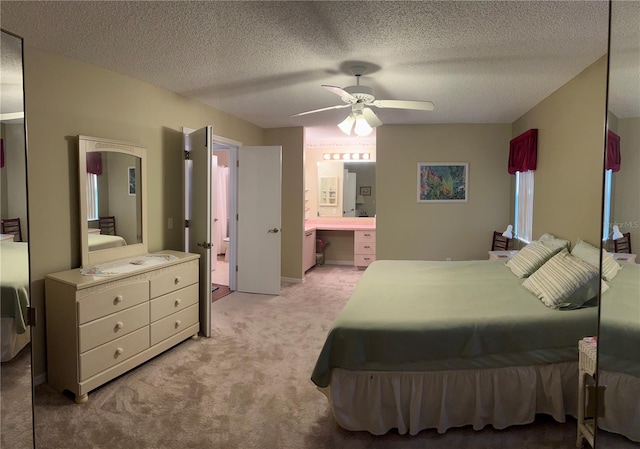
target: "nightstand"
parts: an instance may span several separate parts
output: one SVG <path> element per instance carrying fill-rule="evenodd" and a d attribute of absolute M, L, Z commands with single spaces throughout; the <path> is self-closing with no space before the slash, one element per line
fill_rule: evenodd
<path fill-rule="evenodd" d="M 620 253 L 611 253 L 611 254 L 616 261 L 620 263 L 636 263 L 636 254 Z"/>
<path fill-rule="evenodd" d="M 488 252 L 489 256 L 489 260 L 505 260 L 505 261 L 511 258 L 516 254 L 519 252 L 516 250 L 512 250 L 510 251 L 490 251 Z"/>
<path fill-rule="evenodd" d="M 587 440 L 592 448 L 594 444 L 594 419 L 585 419 L 586 393 L 586 385 L 585 379 L 587 375 L 594 376 L 596 369 L 597 347 L 597 341 L 592 337 L 587 337 L 579 341 L 579 371 L 578 408 L 577 433 L 577 447 L 582 447 L 583 438 Z"/>
<path fill-rule="evenodd" d="M 13 234 L 0 234 L 0 241 L 14 241 L 15 237 L 15 235 Z"/>

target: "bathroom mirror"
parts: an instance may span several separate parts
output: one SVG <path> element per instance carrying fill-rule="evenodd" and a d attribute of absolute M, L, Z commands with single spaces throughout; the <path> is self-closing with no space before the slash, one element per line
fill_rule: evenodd
<path fill-rule="evenodd" d="M 318 217 L 375 217 L 375 171 L 376 167 L 374 161 L 323 161 L 317 163 L 318 187 Z M 336 197 L 329 200 L 327 196 L 332 194 L 331 187 L 335 188 L 337 193 Z"/>
<path fill-rule="evenodd" d="M 20 449 L 33 448 L 33 423 L 31 357 L 31 327 L 25 323 L 26 308 L 30 303 L 30 287 L 26 160 L 26 135 L 23 78 L 23 39 L 2 29 L 0 41 L 0 96 L 1 100 L 0 123 L 1 134 L 0 195 L 1 219 L 19 219 L 20 235 L 11 234 L 7 226 L 3 232 L 0 244 L 0 300 L 2 304 L 1 331 L 0 405 L 1 441 L 0 446 Z"/>
<path fill-rule="evenodd" d="M 606 387 L 604 395 L 604 416 L 598 418 L 596 444 L 597 448 L 640 448 L 640 265 L 636 255 L 640 249 L 640 190 L 637 185 L 640 174 L 640 26 L 640 2 L 614 1 L 610 3 L 611 10 L 608 85 L 607 146 L 605 153 L 605 183 L 604 196 L 610 198 L 610 207 L 605 203 L 603 230 L 603 247 L 617 258 L 621 268 L 613 277 L 603 262 L 602 273 L 608 285 L 608 290 L 602 292 L 598 336 L 598 383 Z M 616 254 L 614 226 L 622 234 L 630 234 L 631 252 Z M 619 146 L 619 158 L 617 154 L 615 146 Z"/>
<path fill-rule="evenodd" d="M 82 264 L 85 268 L 100 263 L 128 257 L 133 257 L 147 253 L 146 216 L 146 149 L 136 144 L 83 136 L 79 136 L 79 175 Z"/>

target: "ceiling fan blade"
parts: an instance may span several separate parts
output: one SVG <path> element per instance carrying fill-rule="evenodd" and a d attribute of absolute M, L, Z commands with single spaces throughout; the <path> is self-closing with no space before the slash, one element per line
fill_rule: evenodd
<path fill-rule="evenodd" d="M 377 127 L 383 124 L 377 116 L 374 111 L 369 108 L 364 108 L 362 112 L 362 113 L 368 124 L 372 127 Z"/>
<path fill-rule="evenodd" d="M 339 109 L 349 107 L 352 105 L 350 104 L 345 104 L 343 105 L 339 105 L 327 107 L 303 112 L 291 115 L 289 115 L 289 117 L 293 117 L 305 115 L 319 112 L 328 110 Z"/>
<path fill-rule="evenodd" d="M 342 98 L 346 98 L 351 99 L 355 101 L 357 101 L 356 97 L 353 96 L 353 95 L 346 91 L 342 88 L 336 86 L 326 85 L 322 85 L 320 86 L 338 95 Z"/>
<path fill-rule="evenodd" d="M 399 100 L 375 100 L 373 103 L 374 106 L 381 108 L 390 108 L 403 109 L 420 110 L 429 111 L 434 110 L 435 107 L 433 103 L 429 101 L 421 101 Z"/>

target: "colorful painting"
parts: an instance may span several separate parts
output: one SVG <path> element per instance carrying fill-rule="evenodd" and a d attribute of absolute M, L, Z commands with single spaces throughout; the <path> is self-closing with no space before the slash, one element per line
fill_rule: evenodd
<path fill-rule="evenodd" d="M 418 163 L 417 172 L 417 178 L 418 185 L 417 200 L 419 203 L 442 202 L 466 202 L 468 199 L 468 163 Z"/>

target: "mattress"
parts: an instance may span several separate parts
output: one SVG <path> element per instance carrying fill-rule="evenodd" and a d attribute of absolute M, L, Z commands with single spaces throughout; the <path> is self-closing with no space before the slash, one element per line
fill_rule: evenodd
<path fill-rule="evenodd" d="M 126 246 L 126 241 L 122 237 L 118 236 L 98 234 L 89 233 L 88 238 L 88 242 L 89 250 L 93 251 L 117 247 Z"/>
<path fill-rule="evenodd" d="M 319 356 L 311 378 L 318 387 L 328 387 L 332 368 L 367 371 L 437 371 L 499 368 L 513 366 L 527 366 L 578 361 L 577 343 L 581 338 L 595 334 L 597 327 L 597 307 L 590 307 L 567 311 L 549 309 L 537 297 L 522 286 L 522 279 L 517 278 L 502 261 L 472 261 L 450 262 L 418 261 L 376 261 L 365 271 L 352 296 L 334 322 Z"/>
<path fill-rule="evenodd" d="M 4 318 L 11 318 L 15 320 L 15 329 L 18 334 L 24 333 L 27 329 L 26 319 L 27 309 L 29 305 L 29 272 L 28 243 L 24 242 L 0 242 L 0 315 Z"/>

